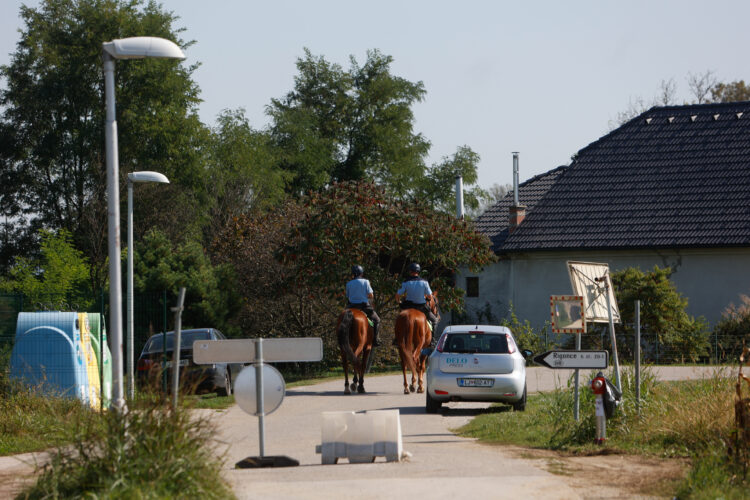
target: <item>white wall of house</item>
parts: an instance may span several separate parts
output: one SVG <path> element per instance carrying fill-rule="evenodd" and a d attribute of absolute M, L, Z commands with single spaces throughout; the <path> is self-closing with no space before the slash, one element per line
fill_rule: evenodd
<path fill-rule="evenodd" d="M 720 319 L 723 311 L 732 303 L 739 304 L 741 294 L 750 295 L 750 248 L 728 248 L 724 249 L 692 249 L 637 251 L 565 252 L 534 252 L 502 256 L 500 261 L 487 267 L 481 273 L 471 273 L 464 269 L 458 275 L 457 285 L 466 290 L 465 278 L 471 276 L 479 277 L 479 298 L 465 297 L 467 312 L 472 319 L 483 313 L 486 320 L 488 311 L 494 318 L 500 319 L 508 316 L 512 303 L 519 320 L 529 320 L 534 327 L 541 327 L 549 318 L 549 295 L 571 294 L 572 290 L 566 264 L 567 261 L 577 261 L 607 263 L 612 272 L 631 267 L 637 267 L 644 271 L 652 270 L 655 265 L 662 267 L 670 266 L 674 270 L 671 278 L 677 289 L 688 301 L 688 313 L 694 316 L 704 316 L 712 326 Z"/>

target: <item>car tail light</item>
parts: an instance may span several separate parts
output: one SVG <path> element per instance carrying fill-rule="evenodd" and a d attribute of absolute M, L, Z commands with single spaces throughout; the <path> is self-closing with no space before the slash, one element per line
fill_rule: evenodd
<path fill-rule="evenodd" d="M 504 393 L 503 396 L 509 397 L 516 396 L 516 393 L 514 392 L 510 392 L 512 393 Z"/>
<path fill-rule="evenodd" d="M 436 395 L 437 394 L 443 395 L 447 395 L 450 394 L 446 391 L 440 390 L 435 390 Z"/>
<path fill-rule="evenodd" d="M 444 344 L 446 340 L 447 336 L 448 335 L 443 335 L 440 339 L 437 346 L 436 345 L 436 350 L 439 352 L 443 352 Z"/>
<path fill-rule="evenodd" d="M 506 334 L 507 343 L 508 347 L 508 354 L 512 354 L 512 353 L 516 352 L 517 349 L 514 341 L 511 335 L 510 334 Z"/>
<path fill-rule="evenodd" d="M 154 363 L 153 360 L 149 359 L 139 359 L 137 363 L 137 371 L 148 371 L 152 367 Z"/>

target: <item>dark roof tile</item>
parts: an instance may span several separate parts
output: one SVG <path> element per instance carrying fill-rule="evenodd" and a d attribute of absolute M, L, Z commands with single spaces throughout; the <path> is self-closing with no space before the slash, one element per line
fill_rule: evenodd
<path fill-rule="evenodd" d="M 509 208 L 513 202 L 513 193 L 509 194 L 476 219 L 476 227 L 490 237 L 495 252 L 529 251 L 543 249 L 585 249 L 677 247 L 745 246 L 750 242 L 750 102 L 666 107 L 654 107 L 579 151 L 571 165 L 560 167 L 521 183 L 518 200 L 527 207 L 526 218 L 511 236 L 508 231 Z"/>

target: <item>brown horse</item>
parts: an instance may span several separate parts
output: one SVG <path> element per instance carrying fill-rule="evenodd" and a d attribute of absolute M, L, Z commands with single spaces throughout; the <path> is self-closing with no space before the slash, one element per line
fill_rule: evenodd
<path fill-rule="evenodd" d="M 369 324 L 366 314 L 358 309 L 346 309 L 339 317 L 336 330 L 345 376 L 345 395 L 356 389 L 360 393 L 365 393 L 363 382 L 364 376 L 372 350 L 372 346 L 374 335 L 374 330 Z M 348 363 L 352 362 L 353 380 L 351 386 L 349 385 L 348 370 Z"/>
<path fill-rule="evenodd" d="M 418 381 L 417 393 L 424 393 L 424 374 L 426 362 L 426 357 L 421 354 L 422 349 L 429 346 L 432 340 L 432 332 L 424 312 L 413 309 L 403 309 L 396 318 L 395 327 L 395 336 L 402 368 L 404 383 L 404 395 L 415 391 L 415 382 Z M 427 306 L 439 320 L 440 316 L 436 291 L 427 299 Z M 408 366 L 412 376 L 410 385 L 407 385 L 407 377 L 406 372 Z"/>

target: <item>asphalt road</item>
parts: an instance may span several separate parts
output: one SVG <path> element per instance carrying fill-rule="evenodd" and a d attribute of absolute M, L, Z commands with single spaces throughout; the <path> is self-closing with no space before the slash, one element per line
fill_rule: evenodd
<path fill-rule="evenodd" d="M 258 420 L 234 406 L 223 412 L 217 422 L 220 428 L 218 436 L 226 459 L 225 472 L 239 498 L 244 499 L 413 499 L 423 496 L 430 499 L 465 499 L 544 498 L 565 499 L 622 497 L 622 492 L 599 489 L 595 492 L 572 488 L 560 477 L 544 470 L 541 461 L 521 458 L 504 447 L 479 444 L 475 440 L 456 437 L 451 431 L 462 426 L 490 405 L 479 403 L 450 403 L 441 414 L 429 415 L 424 412 L 424 394 L 404 395 L 401 375 L 365 378 L 366 394 L 343 395 L 343 379 L 288 390 L 279 410 L 265 417 L 265 456 L 289 456 L 301 462 L 299 467 L 246 469 L 235 469 L 233 464 L 247 457 L 259 455 Z M 375 409 L 399 409 L 404 450 L 410 453 L 410 457 L 400 462 L 386 462 L 381 456 L 375 463 L 349 464 L 344 458 L 335 465 L 321 465 L 321 456 L 315 453 L 315 446 L 321 443 L 321 413 L 325 411 L 360 411 Z M 527 371 L 528 392 L 546 391 L 566 384 L 570 371 L 533 367 Z M 714 373 L 711 367 L 669 367 L 650 369 L 662 380 L 697 378 Z M 586 383 L 588 372 L 582 371 L 582 384 Z"/>

